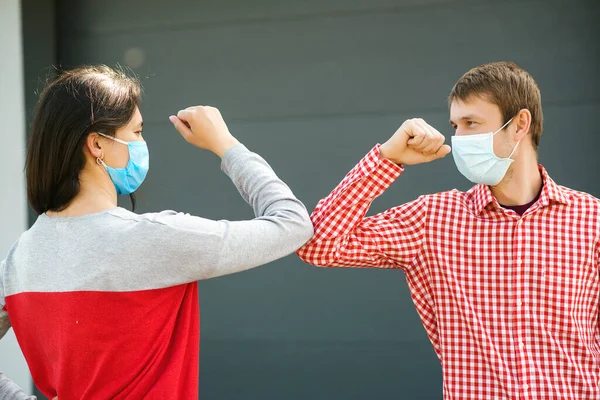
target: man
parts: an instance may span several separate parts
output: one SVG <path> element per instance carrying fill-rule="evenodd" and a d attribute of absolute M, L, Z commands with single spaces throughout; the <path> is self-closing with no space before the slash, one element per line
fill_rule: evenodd
<path fill-rule="evenodd" d="M 531 76 L 513 63 L 501 62 L 483 65 L 470 70 L 456 83 L 449 96 L 450 122 L 455 130 L 452 152 L 459 171 L 477 185 L 467 192 L 455 190 L 426 196 L 371 217 L 364 217 L 372 201 L 386 190 L 403 172 L 404 166 L 430 162 L 447 155 L 451 150 L 440 133 L 421 119 L 407 120 L 385 144 L 375 146 L 328 196 L 319 202 L 311 217 L 315 228 L 315 237 L 297 252 L 303 260 L 316 266 L 398 268 L 404 271 L 415 305 L 443 369 L 444 397 L 450 399 L 600 399 L 600 354 L 599 307 L 600 201 L 592 196 L 557 185 L 537 161 L 537 150 L 542 132 L 542 109 L 539 89 Z"/>

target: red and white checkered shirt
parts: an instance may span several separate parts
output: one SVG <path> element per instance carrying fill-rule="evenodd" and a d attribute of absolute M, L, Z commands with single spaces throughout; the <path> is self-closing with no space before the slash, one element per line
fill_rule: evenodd
<path fill-rule="evenodd" d="M 543 188 L 538 201 L 521 216 L 500 206 L 486 185 L 477 185 L 467 192 L 455 190 L 420 197 L 416 200 L 371 217 L 365 217 L 372 201 L 386 190 L 402 172 L 403 168 L 379 156 L 379 146 L 375 146 L 328 196 L 319 202 L 311 217 L 315 228 L 315 237 L 297 252 L 305 262 L 318 266 L 396 268 L 404 270 L 414 303 L 443 368 L 445 399 L 600 399 L 599 263 L 600 249 L 600 201 L 592 196 L 557 185 L 542 167 Z"/>

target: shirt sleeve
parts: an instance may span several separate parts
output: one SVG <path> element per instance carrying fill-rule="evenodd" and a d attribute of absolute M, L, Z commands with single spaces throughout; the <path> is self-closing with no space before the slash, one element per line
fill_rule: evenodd
<path fill-rule="evenodd" d="M 302 202 L 297 199 L 287 185 L 280 180 L 265 160 L 241 145 L 227 151 L 223 158 L 222 169 L 230 178 L 243 198 L 254 210 L 255 218 L 243 221 L 212 220 L 172 211 L 136 216 L 137 220 L 124 234 L 129 238 L 140 238 L 135 241 L 138 250 L 130 254 L 143 254 L 142 260 L 132 260 L 132 264 L 146 264 L 146 268 L 141 271 L 144 280 L 152 281 L 156 286 L 166 286 L 212 278 L 242 271 L 265 264 L 293 253 L 312 237 L 313 229 L 308 212 Z M 128 270 L 119 273 L 127 278 Z"/>
<path fill-rule="evenodd" d="M 13 400 L 35 400 L 36 397 L 28 395 L 1 371 L 0 372 L 0 399 Z M 5 306 L 5 300 L 4 283 L 3 278 L 4 274 L 5 262 L 0 260 L 0 340 L 7 333 L 11 326 Z"/>
<path fill-rule="evenodd" d="M 425 197 L 388 210 L 375 216 L 365 217 L 371 203 L 389 187 L 403 172 L 403 167 L 381 157 L 378 144 L 351 170 L 337 187 L 325 198 L 319 202 L 311 216 L 315 232 L 314 237 L 296 253 L 306 262 L 315 266 L 340 267 L 408 268 L 418 255 L 423 246 L 427 210 Z"/>
<path fill-rule="evenodd" d="M 7 332 L 11 326 L 10 322 L 6 308 L 6 304 L 4 284 L 5 265 L 5 259 L 0 262 L 0 340 Z"/>
<path fill-rule="evenodd" d="M 6 260 L 2 260 L 1 262 L 0 260 L 0 310 L 4 308 L 5 304 L 5 296 L 4 281 L 5 261 Z"/>
<path fill-rule="evenodd" d="M 0 370 L 0 399 L 7 400 L 36 400 L 36 396 L 29 396 L 19 387 L 2 372 Z"/>

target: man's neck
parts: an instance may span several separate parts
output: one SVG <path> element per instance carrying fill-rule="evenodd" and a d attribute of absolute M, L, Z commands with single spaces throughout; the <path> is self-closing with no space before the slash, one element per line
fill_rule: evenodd
<path fill-rule="evenodd" d="M 541 190 L 543 183 L 537 162 L 535 153 L 531 155 L 514 161 L 505 178 L 497 185 L 490 188 L 498 203 L 507 206 L 517 206 L 527 204 L 534 200 Z"/>

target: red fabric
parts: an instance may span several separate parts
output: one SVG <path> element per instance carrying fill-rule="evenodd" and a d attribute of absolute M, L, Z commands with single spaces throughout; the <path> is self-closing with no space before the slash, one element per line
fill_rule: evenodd
<path fill-rule="evenodd" d="M 541 193 L 541 191 L 532 201 L 524 205 L 510 206 L 501 205 L 501 207 L 515 211 L 515 212 L 521 216 L 532 206 L 536 203 Z"/>
<path fill-rule="evenodd" d="M 52 398 L 58 394 L 61 400 L 84 399 L 198 399 L 199 311 L 197 282 L 163 289 L 127 292 L 76 291 L 72 292 L 26 292 L 6 297 L 6 304 L 17 339 L 29 366 L 35 384 L 45 396 Z M 12 307 L 20 312 L 10 314 Z"/>
<path fill-rule="evenodd" d="M 452 191 L 425 196 L 377 215 L 364 218 L 372 201 L 386 190 L 403 171 L 402 167 L 380 158 L 378 145 L 350 172 L 329 196 L 319 202 L 311 217 L 315 228 L 315 237 L 297 253 L 309 264 L 324 266 L 399 268 L 404 271 L 418 313 L 442 365 L 445 399 L 600 399 L 599 270 L 600 206 L 597 198 L 556 185 L 540 165 L 544 186 L 539 199 L 522 217 L 501 207 L 485 185 L 477 185 L 468 192 Z"/>

